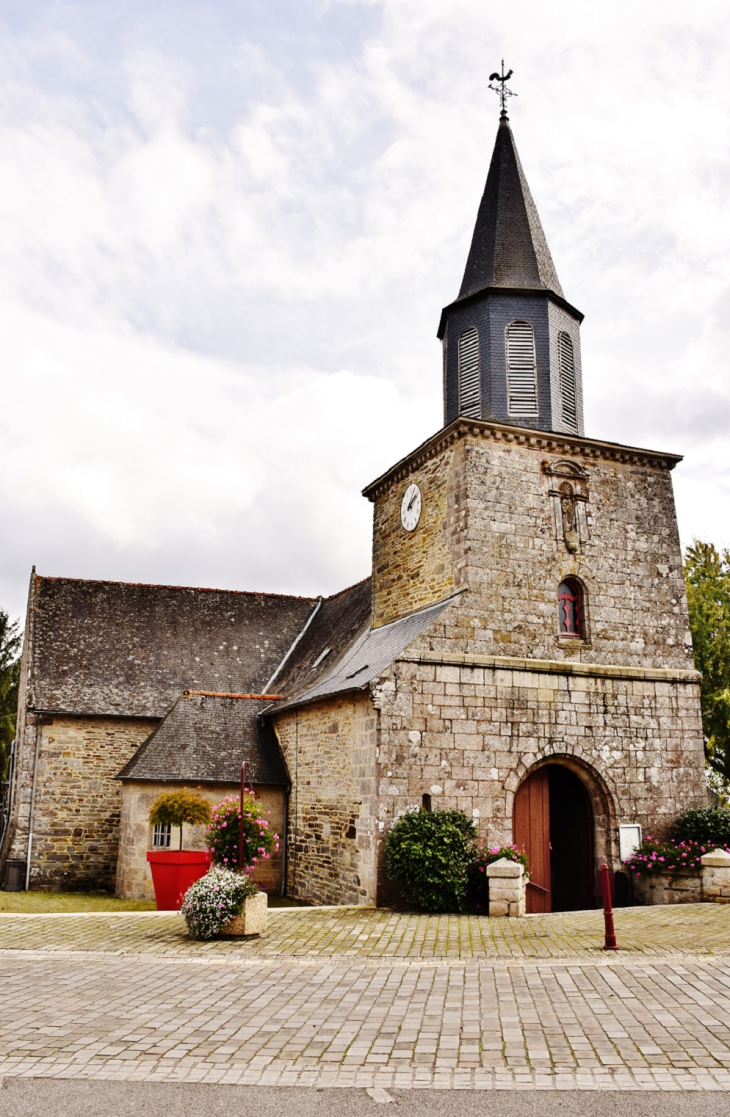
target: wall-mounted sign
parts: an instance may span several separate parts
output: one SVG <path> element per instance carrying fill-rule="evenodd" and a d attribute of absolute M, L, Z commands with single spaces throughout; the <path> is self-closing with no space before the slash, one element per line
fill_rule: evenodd
<path fill-rule="evenodd" d="M 642 840 L 642 827 L 638 824 L 626 824 L 618 826 L 619 838 L 619 849 L 621 862 L 625 862 L 629 859 L 640 844 Z"/>

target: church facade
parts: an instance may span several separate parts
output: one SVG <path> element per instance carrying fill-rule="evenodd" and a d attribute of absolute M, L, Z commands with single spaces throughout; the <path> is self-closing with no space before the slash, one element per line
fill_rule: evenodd
<path fill-rule="evenodd" d="M 115 887 L 121 896 L 151 895 L 145 855 L 156 839 L 146 817 L 155 794 L 170 786 L 196 786 L 214 800 L 235 789 L 243 759 L 284 840 L 278 859 L 260 870 L 263 885 L 314 903 L 387 904 L 393 897 L 384 870 L 384 837 L 396 819 L 410 809 L 460 808 L 478 821 L 481 841 L 524 846 L 530 862 L 529 911 L 591 907 L 595 868 L 604 860 L 619 870 L 618 827 L 630 823 L 661 836 L 681 809 L 706 802 L 698 675 L 693 664 L 671 477 L 678 456 L 592 440 L 584 432 L 579 313 L 564 294 L 503 112 L 459 297 L 442 312 L 439 330 L 444 356 L 444 428 L 363 491 L 374 510 L 372 576 L 329 599 L 54 579 L 32 574 L 9 825 L 3 851 L 6 867 L 36 887 Z M 186 845 L 203 841 L 191 830 Z"/>

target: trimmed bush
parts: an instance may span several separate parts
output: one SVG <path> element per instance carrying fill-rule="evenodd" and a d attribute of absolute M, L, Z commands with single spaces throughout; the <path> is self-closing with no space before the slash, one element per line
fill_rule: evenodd
<path fill-rule="evenodd" d="M 192 884 L 185 894 L 181 908 L 191 937 L 198 940 L 209 940 L 221 931 L 233 918 L 241 913 L 246 899 L 259 891 L 258 886 L 245 874 L 213 866 L 207 874 Z"/>
<path fill-rule="evenodd" d="M 397 882 L 405 899 L 420 910 L 432 912 L 461 911 L 464 906 L 470 866 L 475 859 L 476 824 L 461 811 L 419 811 L 403 816 L 393 827 L 386 838 L 386 863 L 389 877 Z"/>
<path fill-rule="evenodd" d="M 238 867 L 240 826 L 240 799 L 229 796 L 213 809 L 207 834 L 208 847 L 214 863 L 225 868 L 234 869 Z M 269 859 L 273 851 L 279 850 L 279 835 L 273 832 L 269 820 L 254 798 L 245 795 L 244 800 L 243 835 L 243 867 L 255 865 L 259 860 Z"/>
<path fill-rule="evenodd" d="M 178 826 L 180 835 L 178 848 L 182 849 L 182 827 L 185 822 L 191 825 L 203 825 L 209 822 L 211 814 L 210 805 L 203 797 L 186 789 L 161 794 L 151 808 L 149 817 L 153 825 L 171 825 Z"/>
<path fill-rule="evenodd" d="M 675 821 L 671 829 L 671 837 L 676 841 L 694 842 L 710 846 L 725 847 L 730 845 L 730 810 L 719 808 L 705 808 L 690 809 L 682 813 Z"/>

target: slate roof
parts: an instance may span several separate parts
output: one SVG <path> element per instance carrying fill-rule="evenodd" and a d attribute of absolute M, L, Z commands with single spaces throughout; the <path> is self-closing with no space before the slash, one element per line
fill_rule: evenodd
<path fill-rule="evenodd" d="M 317 599 L 243 592 L 42 577 L 34 574 L 31 586 L 32 625 L 30 706 L 41 711 L 82 714 L 163 717 L 181 693 L 186 689 L 241 693 L 260 693 L 312 613 Z"/>
<path fill-rule="evenodd" d="M 435 619 L 459 597 L 459 592 L 452 597 L 376 629 L 371 629 L 369 619 L 358 635 L 320 678 L 302 692 L 269 709 L 273 713 L 340 693 L 364 688 L 387 668 L 409 644 L 422 634 Z"/>
<path fill-rule="evenodd" d="M 512 133 L 505 117 L 500 122 L 484 193 L 480 205 L 459 297 L 464 298 L 488 287 L 506 287 L 547 289 L 562 297 L 563 293 L 532 196 L 521 165 Z"/>
<path fill-rule="evenodd" d="M 288 697 L 293 696 L 309 689 L 328 676 L 334 666 L 352 645 L 371 625 L 371 578 L 367 579 L 322 601 L 312 618 L 309 625 L 279 673 L 274 677 L 271 689 Z"/>
<path fill-rule="evenodd" d="M 242 761 L 248 761 L 253 784 L 288 785 L 289 779 L 279 746 L 270 724 L 261 724 L 260 711 L 269 704 L 269 700 L 241 698 L 224 695 L 188 695 L 179 697 L 167 715 L 116 777 L 122 779 L 192 782 L 239 782 Z"/>

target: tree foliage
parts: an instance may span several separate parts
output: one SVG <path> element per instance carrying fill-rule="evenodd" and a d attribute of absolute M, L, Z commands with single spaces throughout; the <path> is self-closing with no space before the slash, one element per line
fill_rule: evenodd
<path fill-rule="evenodd" d="M 211 812 L 210 805 L 203 797 L 185 788 L 177 791 L 161 794 L 152 806 L 149 817 L 153 825 L 174 825 L 179 827 L 180 837 L 179 848 L 182 849 L 182 827 L 185 822 L 191 825 L 201 825 L 209 823 Z"/>
<path fill-rule="evenodd" d="M 461 811 L 420 811 L 403 816 L 388 834 L 386 841 L 387 874 L 398 883 L 405 899 L 421 910 L 433 912 L 459 911 L 463 909 L 469 877 L 469 870 L 477 855 L 475 847 L 476 824 Z"/>
<path fill-rule="evenodd" d="M 0 779 L 7 778 L 10 747 L 15 735 L 20 671 L 20 656 L 22 637 L 17 622 L 10 622 L 7 612 L 0 609 Z"/>
<path fill-rule="evenodd" d="M 709 766 L 725 780 L 730 780 L 730 552 L 726 549 L 720 554 L 713 544 L 696 541 L 686 552 L 684 567 L 691 630 L 693 638 L 695 665 L 702 674 L 701 697 L 706 759 Z"/>

